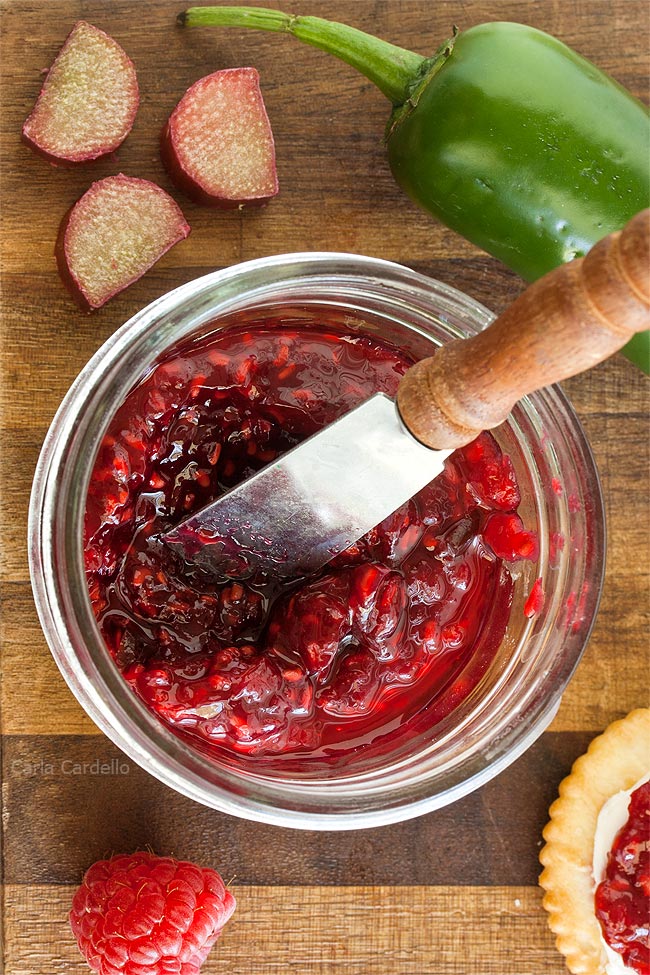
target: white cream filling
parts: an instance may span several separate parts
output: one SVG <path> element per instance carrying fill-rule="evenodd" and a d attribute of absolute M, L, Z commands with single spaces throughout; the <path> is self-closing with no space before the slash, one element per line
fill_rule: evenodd
<path fill-rule="evenodd" d="M 595 834 L 592 867 L 595 887 L 600 883 L 604 876 L 609 852 L 612 848 L 616 835 L 628 820 L 630 796 L 637 788 L 650 779 L 650 772 L 628 790 L 618 792 L 609 798 L 604 804 L 599 812 Z M 607 944 L 601 934 L 602 944 L 607 957 L 606 971 L 607 975 L 635 975 L 634 970 L 625 965 L 620 955 Z"/>

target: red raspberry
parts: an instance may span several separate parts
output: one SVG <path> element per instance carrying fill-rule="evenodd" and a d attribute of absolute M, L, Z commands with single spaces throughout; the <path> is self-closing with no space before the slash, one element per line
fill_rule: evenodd
<path fill-rule="evenodd" d="M 198 975 L 202 964 L 235 908 L 235 899 L 214 870 L 144 852 L 131 855 L 118 855 L 109 860 L 96 862 L 86 873 L 82 885 L 75 894 L 69 919 L 80 950 L 92 970 L 100 975 Z"/>

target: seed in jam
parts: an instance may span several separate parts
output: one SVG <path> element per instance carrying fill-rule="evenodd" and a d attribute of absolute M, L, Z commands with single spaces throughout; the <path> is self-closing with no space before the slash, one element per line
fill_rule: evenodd
<path fill-rule="evenodd" d="M 96 618 L 110 653 L 135 693 L 175 732 L 205 747 L 261 756 L 341 757 L 371 742 L 389 742 L 396 731 L 424 718 L 429 728 L 461 704 L 480 682 L 499 649 L 509 618 L 513 584 L 506 562 L 537 559 L 537 541 L 516 512 L 521 499 L 512 465 L 489 433 L 450 456 L 440 477 L 311 578 L 273 579 L 261 573 L 238 579 L 235 564 L 221 577 L 184 562 L 161 541 L 165 531 L 376 392 L 395 395 L 400 378 L 413 362 L 404 352 L 385 342 L 325 325 L 294 324 L 278 318 L 231 326 L 171 351 L 128 395 L 111 422 L 96 459 L 89 488 L 85 522 L 85 556 L 89 591 Z"/>

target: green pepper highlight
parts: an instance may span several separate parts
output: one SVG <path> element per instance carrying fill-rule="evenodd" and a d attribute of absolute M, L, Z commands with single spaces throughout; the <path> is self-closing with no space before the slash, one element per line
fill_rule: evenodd
<path fill-rule="evenodd" d="M 278 11 L 247 7 L 193 7 L 178 16 L 184 26 L 235 26 L 288 33 L 347 62 L 373 82 L 394 105 L 385 135 L 392 175 L 413 200 L 459 234 L 499 259 L 530 282 L 562 263 L 585 254 L 602 237 L 621 228 L 636 213 L 650 205 L 650 121 L 647 108 L 609 76 L 554 37 L 525 25 L 506 22 L 485 23 L 456 34 L 428 59 L 345 25 L 316 17 L 287 15 Z M 631 361 L 650 374 L 650 331 L 636 335 L 622 350 Z"/>

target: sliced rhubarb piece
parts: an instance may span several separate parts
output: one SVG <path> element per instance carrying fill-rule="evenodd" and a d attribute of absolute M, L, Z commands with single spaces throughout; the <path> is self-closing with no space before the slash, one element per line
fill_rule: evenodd
<path fill-rule="evenodd" d="M 78 303 L 86 310 L 97 308 L 138 279 L 165 253 L 176 243 L 189 235 L 190 228 L 176 202 L 162 189 L 152 182 L 119 174 L 94 183 L 67 213 L 61 224 L 55 251 L 60 274 Z"/>
<path fill-rule="evenodd" d="M 83 163 L 105 155 L 115 150 L 124 140 L 132 128 L 139 102 L 139 91 L 134 65 L 119 44 L 104 32 L 84 21 L 78 21 L 73 27 L 49 71 L 35 105 L 22 130 L 23 139 L 33 150 L 53 163 Z"/>
<path fill-rule="evenodd" d="M 278 193 L 274 140 L 259 85 L 259 74 L 254 67 L 221 70 L 202 78 L 189 88 L 172 113 L 161 135 L 161 154 L 163 162 L 175 184 L 192 199 L 204 205 L 226 208 L 263 205 Z"/>

